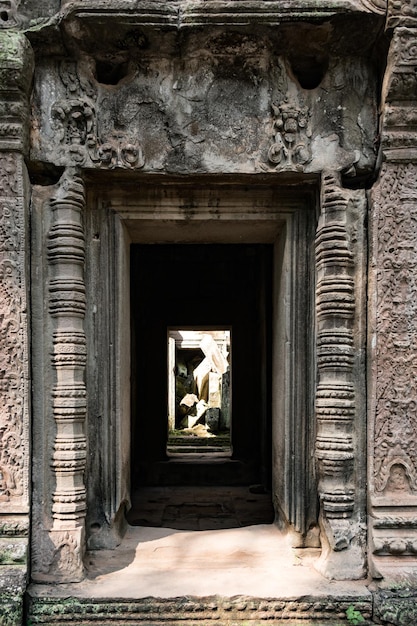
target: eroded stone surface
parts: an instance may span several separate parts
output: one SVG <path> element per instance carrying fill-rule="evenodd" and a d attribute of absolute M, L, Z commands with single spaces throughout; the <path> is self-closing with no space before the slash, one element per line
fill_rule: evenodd
<path fill-rule="evenodd" d="M 308 320 L 317 326 L 316 422 L 302 417 L 303 430 L 314 430 L 318 487 L 302 501 L 312 504 L 319 496 L 323 556 L 316 567 L 331 579 L 365 576 L 368 531 L 371 575 L 384 580 L 374 597 L 376 617 L 382 622 L 405 626 L 415 621 L 417 490 L 414 311 L 415 290 L 417 126 L 416 50 L 417 6 L 415 0 L 257 1 L 180 0 L 173 2 L 112 0 L 6 0 L 0 1 L 0 192 L 0 296 L 2 301 L 0 339 L 0 540 L 1 622 L 21 623 L 21 597 L 26 584 L 26 560 L 29 520 L 29 328 L 33 330 L 34 489 L 32 550 L 34 575 L 49 581 L 82 579 L 86 539 L 104 527 L 97 544 L 108 548 L 120 541 L 125 509 L 129 504 L 129 436 L 117 416 L 129 411 L 129 393 L 119 381 L 129 377 L 129 365 L 123 362 L 123 346 L 128 346 L 128 297 L 123 297 L 107 317 L 88 305 L 94 278 L 101 275 L 109 293 L 127 276 L 129 236 L 134 239 L 146 220 L 126 189 L 154 180 L 159 226 L 173 220 L 188 228 L 191 222 L 227 224 L 229 199 L 220 206 L 193 204 L 185 191 L 181 207 L 172 212 L 172 195 L 159 184 L 167 176 L 204 182 L 206 176 L 229 181 L 238 176 L 249 186 L 253 180 L 321 189 L 322 203 L 310 201 L 321 215 L 316 238 L 316 302 Z M 343 619 L 348 599 L 340 592 L 338 599 L 262 605 L 257 599 L 186 606 L 191 621 L 198 612 L 206 622 L 212 609 L 220 621 L 308 618 L 316 611 L 326 620 L 336 613 Z M 59 607 L 64 620 L 74 612 L 97 613 L 116 624 L 120 610 L 157 617 L 168 608 L 174 616 L 185 606 L 142 602 L 130 609 L 126 603 L 41 600 L 33 603 L 34 623 L 53 623 Z M 316 528 L 299 528 L 293 520 L 308 517 L 297 494 L 292 500 L 274 492 L 277 515 L 301 546 Z M 32 321 L 27 324 L 29 192 L 25 161 L 35 182 L 52 186 L 33 189 Z M 313 349 L 287 326 L 280 347 L 296 341 L 306 352 L 305 383 L 312 396 Z M 92 184 L 119 187 L 117 199 L 102 196 L 99 210 L 93 197 L 80 201 L 76 189 Z M 297 487 L 304 481 L 308 460 L 277 444 L 275 451 L 287 453 Z M 371 272 L 366 285 L 366 187 L 370 187 Z M 369 386 L 366 399 L 364 328 L 369 321 Z M 96 354 L 87 354 L 87 344 L 104 358 L 103 372 L 118 371 L 99 378 Z M 313 456 L 312 436 L 299 429 L 300 445 Z M 368 398 L 368 475 L 367 482 L 364 408 Z M 288 290 L 276 296 L 276 310 L 294 298 Z M 308 228 L 297 240 L 310 247 L 314 239 Z M 286 256 L 286 262 L 300 282 L 300 266 Z M 371 506 L 368 529 L 365 517 L 366 482 Z M 359 610 L 370 613 L 368 600 L 354 599 Z M 86 452 L 97 443 L 104 462 Z M 288 377 L 276 384 L 287 399 Z M 308 401 L 296 408 L 300 415 L 313 410 Z M 88 424 L 86 393 L 95 412 Z M 366 286 L 369 294 L 369 318 L 364 311 Z M 269 211 L 258 199 L 253 212 Z M 31 41 L 36 59 L 33 87 Z M 105 205 L 107 212 L 101 223 L 96 215 Z M 89 520 L 89 506 L 100 513 Z M 285 228 L 300 225 L 294 216 Z"/>

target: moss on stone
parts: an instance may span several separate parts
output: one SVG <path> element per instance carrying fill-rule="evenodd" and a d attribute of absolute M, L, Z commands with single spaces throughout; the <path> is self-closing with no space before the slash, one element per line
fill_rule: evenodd
<path fill-rule="evenodd" d="M 5 593 L 0 594 L 0 626 L 22 626 L 23 620 L 23 593 L 18 595 Z"/>

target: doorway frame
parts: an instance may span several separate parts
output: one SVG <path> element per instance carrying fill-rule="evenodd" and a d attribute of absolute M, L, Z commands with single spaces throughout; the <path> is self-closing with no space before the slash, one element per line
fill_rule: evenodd
<path fill-rule="evenodd" d="M 87 240 L 97 244 L 87 248 L 86 289 L 90 296 L 86 315 L 87 353 L 107 365 L 103 368 L 87 367 L 87 388 L 104 390 L 97 408 L 97 395 L 94 391 L 90 396 L 89 416 L 100 413 L 102 425 L 101 435 L 97 436 L 94 420 L 90 419 L 88 438 L 93 446 L 105 444 L 109 461 L 98 486 L 95 478 L 88 495 L 87 524 L 88 545 L 93 548 L 107 546 L 123 534 L 124 512 L 130 505 L 130 442 L 130 390 L 125 382 L 129 379 L 130 358 L 126 356 L 130 349 L 129 247 L 131 243 L 263 243 L 274 243 L 272 334 L 273 338 L 271 387 L 272 405 L 272 492 L 277 521 L 281 527 L 292 531 L 301 546 L 309 529 L 318 524 L 317 483 L 313 453 L 315 437 L 314 394 L 316 371 L 314 351 L 315 342 L 314 301 L 314 239 L 317 217 L 317 179 L 309 180 L 300 187 L 278 185 L 263 181 L 258 183 L 205 180 L 203 185 L 194 179 L 154 181 L 150 178 L 141 185 L 126 185 L 88 186 L 86 232 Z M 97 505 L 96 489 L 105 494 L 101 505 Z M 88 473 L 97 477 L 97 467 L 89 467 Z M 265 460 L 269 453 L 266 449 L 261 454 Z M 99 527 L 100 531 L 88 532 Z"/>
<path fill-rule="evenodd" d="M 231 352 L 232 340 L 232 326 L 228 325 L 216 327 L 211 325 L 201 326 L 197 325 L 190 327 L 186 325 L 180 326 L 173 326 L 167 325 L 167 351 L 168 355 L 167 366 L 168 404 L 167 410 L 168 422 L 168 432 L 175 430 L 175 380 L 176 376 L 175 371 L 177 360 L 177 340 L 169 334 L 173 332 L 192 331 L 202 332 L 207 331 L 217 330 L 229 332 L 229 372 L 232 372 L 232 356 Z M 229 414 L 229 434 L 231 434 L 231 411 Z M 229 404 L 231 407 L 231 384 L 229 387 Z M 181 345 L 181 349 L 187 349 L 187 348 Z"/>

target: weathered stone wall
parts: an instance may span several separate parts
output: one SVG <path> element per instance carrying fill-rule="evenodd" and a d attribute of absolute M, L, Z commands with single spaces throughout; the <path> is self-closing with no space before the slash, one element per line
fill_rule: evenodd
<path fill-rule="evenodd" d="M 0 340 L 0 612 L 0 623 L 20 625 L 22 617 L 22 597 L 27 581 L 30 491 L 30 439 L 29 420 L 30 410 L 28 292 L 29 287 L 28 274 L 29 260 L 28 225 L 29 186 L 24 158 L 28 148 L 28 94 L 33 69 L 31 48 L 26 38 L 17 32 L 0 31 L 0 109 L 1 113 L 0 128 Z"/>
<path fill-rule="evenodd" d="M 60 33 L 41 45 L 37 34 L 32 35 L 38 55 L 33 92 L 31 160 L 35 177 L 68 171 L 60 183 L 60 195 L 71 194 L 75 174 L 68 178 L 71 167 L 87 174 L 90 171 L 128 174 L 271 176 L 277 183 L 324 173 L 322 215 L 317 240 L 319 350 L 320 385 L 317 398 L 319 496 L 322 503 L 322 538 L 327 547 L 319 567 L 327 577 L 360 578 L 365 570 L 363 459 L 363 334 L 364 191 L 346 191 L 343 186 L 346 180 L 359 187 L 374 171 L 377 131 L 377 73 L 375 72 L 371 41 L 358 29 L 359 17 L 372 28 L 375 39 L 381 26 L 378 16 L 362 8 L 348 18 L 338 19 L 341 7 L 333 12 L 322 6 L 321 22 L 316 25 L 301 23 L 295 29 L 276 8 L 253 29 L 242 23 L 242 11 L 237 10 L 228 34 L 219 25 L 219 15 L 211 5 L 194 5 L 197 13 L 208 27 L 203 33 L 197 27 L 184 7 L 184 31 L 172 22 L 171 8 L 160 6 L 156 14 L 129 11 L 119 24 L 115 24 L 106 6 L 67 3 Z M 53 579 L 57 570 L 55 550 L 50 553 L 49 562 L 38 567 L 39 553 L 48 561 L 47 543 L 33 554 L 36 579 Z M 57 526 L 57 503 L 48 512 L 48 497 L 43 510 L 35 514 L 35 527 L 49 528 L 49 537 L 57 545 L 50 532 Z M 82 561 L 82 549 L 79 534 L 64 545 Z M 65 495 L 82 509 L 82 482 Z M 57 431 L 54 446 L 57 455 L 59 446 L 59 418 L 57 419 L 53 400 L 49 413 L 55 415 Z M 45 488 L 40 488 L 39 494 L 53 491 L 54 477 L 46 477 Z M 334 246 L 337 239 L 340 250 L 329 255 L 326 248 Z M 54 262 L 50 254 L 48 275 L 54 273 Z M 50 421 L 44 426 L 50 433 L 56 426 Z M 48 453 L 40 451 L 44 466 Z M 164 28 L 154 29 L 156 18 Z M 280 24 L 273 33 L 270 26 Z M 59 484 L 59 469 L 54 469 Z M 60 376 L 60 367 L 56 367 L 56 376 Z"/>
<path fill-rule="evenodd" d="M 77 580 L 83 577 L 88 474 L 98 468 L 87 460 L 87 381 L 96 379 L 87 370 L 94 361 L 86 354 L 85 317 L 89 314 L 85 272 L 97 261 L 85 245 L 86 220 L 95 223 L 85 199 L 89 180 L 123 187 L 170 176 L 269 181 L 277 184 L 316 184 L 321 192 L 316 247 L 316 323 L 317 339 L 316 440 L 315 453 L 323 552 L 319 567 L 328 577 L 353 578 L 365 575 L 367 563 L 365 438 L 368 432 L 368 525 L 371 575 L 405 587 L 397 598 L 385 590 L 377 596 L 379 618 L 397 624 L 416 620 L 411 601 L 415 579 L 417 478 L 414 320 L 417 150 L 417 6 L 415 0 L 341 0 L 332 2 L 188 1 L 13 1 L 0 3 L 0 169 L 0 240 L 1 304 L 0 503 L 1 607 L 13 614 L 9 623 L 19 623 L 19 598 L 25 585 L 30 493 L 29 332 L 33 327 L 33 495 L 33 574 L 40 580 Z M 33 182 L 33 320 L 28 324 L 28 208 L 30 191 L 25 159 Z M 369 316 L 365 316 L 366 191 L 377 177 L 370 194 L 370 233 Z M 365 325 L 369 321 L 368 361 L 368 431 L 365 418 Z M 31 44 L 36 58 L 30 108 L 28 99 L 33 67 Z M 106 514 L 112 523 L 119 504 L 116 499 Z"/>
<path fill-rule="evenodd" d="M 371 573 L 383 579 L 381 586 L 388 588 L 394 583 L 398 592 L 383 591 L 378 597 L 378 617 L 396 624 L 414 623 L 417 618 L 414 598 L 416 581 L 417 523 L 417 451 L 415 445 L 417 424 L 416 399 L 416 330 L 415 325 L 417 202 L 416 184 L 417 178 L 417 4 L 413 2 L 394 2 L 390 2 L 387 25 L 393 32 L 382 96 L 382 165 L 377 183 L 372 190 L 370 265 L 370 320 L 369 359 L 370 382 L 369 411 L 369 470 Z"/>

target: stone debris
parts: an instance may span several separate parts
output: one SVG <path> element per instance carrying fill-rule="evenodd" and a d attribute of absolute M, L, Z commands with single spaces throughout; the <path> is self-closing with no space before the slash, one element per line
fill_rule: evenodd
<path fill-rule="evenodd" d="M 170 340 L 177 342 L 174 347 L 175 351 L 172 368 L 175 373 L 175 380 L 176 426 L 180 428 L 191 428 L 200 423 L 205 424 L 213 432 L 217 433 L 230 427 L 230 421 L 228 417 L 230 399 L 222 396 L 230 394 L 229 383 L 229 367 L 227 359 L 230 339 L 230 331 L 213 331 L 213 335 L 209 332 L 195 331 L 171 331 Z"/>
<path fill-rule="evenodd" d="M 224 374 L 228 368 L 228 363 L 226 357 L 223 355 L 215 341 L 211 335 L 205 334 L 200 342 L 200 346 L 207 359 L 210 361 L 211 367 L 210 369 L 220 374 Z"/>
<path fill-rule="evenodd" d="M 207 426 L 202 424 L 196 424 L 196 425 L 190 428 L 184 428 L 183 430 L 184 434 L 185 434 L 197 437 L 206 437 L 208 438 L 216 436 L 210 432 L 209 431 Z"/>
<path fill-rule="evenodd" d="M 190 408 L 194 406 L 199 401 L 198 397 L 194 394 L 186 394 L 182 399 L 180 403 L 180 405 L 184 405 Z"/>

